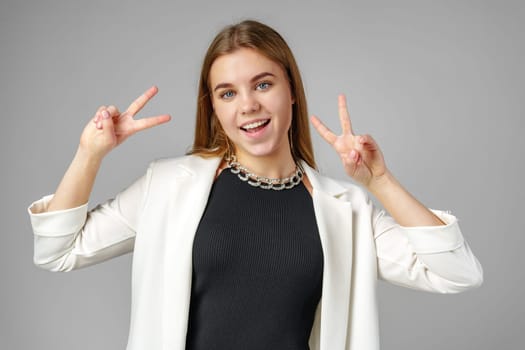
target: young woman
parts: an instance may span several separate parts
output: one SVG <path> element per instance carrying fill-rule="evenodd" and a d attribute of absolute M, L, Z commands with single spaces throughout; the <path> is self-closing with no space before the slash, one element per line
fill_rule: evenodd
<path fill-rule="evenodd" d="M 338 136 L 324 126 L 318 118 L 311 117 L 312 125 L 340 156 L 345 172 L 375 196 L 388 212 L 377 209 L 359 186 L 325 177 L 315 170 L 304 91 L 299 71 L 289 47 L 276 31 L 255 21 L 246 21 L 224 28 L 211 43 L 203 63 L 197 102 L 197 119 L 193 149 L 184 157 L 154 161 L 144 176 L 110 200 L 87 212 L 87 202 L 100 164 L 107 153 L 136 132 L 170 121 L 168 114 L 136 120 L 132 117 L 158 92 L 153 86 L 121 113 L 115 106 L 101 106 L 83 131 L 75 157 L 54 195 L 47 196 L 29 206 L 35 237 L 35 264 L 51 271 L 69 271 L 133 251 L 132 308 L 128 350 L 166 349 L 379 349 L 376 292 L 377 278 L 412 288 L 442 293 L 456 293 L 482 284 L 482 268 L 464 240 L 455 217 L 447 212 L 427 209 L 398 183 L 386 166 L 381 151 L 371 136 L 353 134 L 344 96 L 339 96 L 339 111 L 342 133 Z"/>

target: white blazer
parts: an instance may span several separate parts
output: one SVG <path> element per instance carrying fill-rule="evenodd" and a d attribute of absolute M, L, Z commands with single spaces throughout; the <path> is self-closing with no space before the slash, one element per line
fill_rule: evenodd
<path fill-rule="evenodd" d="M 88 212 L 87 204 L 73 209 L 45 212 L 52 195 L 35 202 L 28 208 L 35 236 L 34 264 L 52 271 L 69 271 L 133 251 L 131 320 L 127 350 L 184 350 L 185 346 L 191 291 L 193 238 L 204 210 L 220 158 L 205 159 L 195 156 L 185 156 L 180 158 L 166 159 L 153 162 L 144 176 L 112 199 Z M 482 283 L 482 268 L 464 240 L 455 217 L 447 212 L 433 210 L 448 225 L 423 227 L 401 227 L 383 211 L 376 209 L 364 190 L 357 186 L 324 177 L 303 163 L 313 188 L 312 196 L 316 218 L 324 255 L 322 293 L 309 341 L 311 350 L 379 350 L 378 307 L 376 297 L 377 278 L 407 287 L 441 293 L 454 293 L 478 286 Z"/>

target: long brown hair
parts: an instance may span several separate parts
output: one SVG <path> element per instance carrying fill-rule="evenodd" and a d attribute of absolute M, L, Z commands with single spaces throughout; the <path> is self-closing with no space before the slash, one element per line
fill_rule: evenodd
<path fill-rule="evenodd" d="M 315 162 L 309 128 L 306 98 L 300 73 L 292 52 L 282 37 L 273 29 L 268 26 L 253 20 L 246 20 L 239 23 L 228 26 L 219 32 L 208 48 L 202 66 L 198 92 L 195 135 L 193 146 L 188 153 L 206 157 L 221 156 L 219 157 L 230 156 L 233 150 L 233 146 L 221 126 L 213 110 L 209 82 L 210 69 L 214 61 L 220 56 L 231 53 L 241 48 L 251 48 L 277 63 L 283 68 L 289 80 L 292 95 L 295 102 L 292 107 L 292 123 L 288 134 L 292 155 L 295 161 L 302 160 L 315 169 Z"/>

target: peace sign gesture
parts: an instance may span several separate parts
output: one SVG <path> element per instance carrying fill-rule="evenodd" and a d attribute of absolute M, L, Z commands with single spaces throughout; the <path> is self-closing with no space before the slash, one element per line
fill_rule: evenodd
<path fill-rule="evenodd" d="M 387 172 L 386 167 L 382 153 L 379 147 L 370 135 L 354 135 L 352 128 L 350 119 L 346 104 L 346 99 L 344 95 L 339 95 L 338 99 L 339 109 L 339 115 L 342 131 L 342 135 L 336 135 L 329 129 L 315 116 L 311 116 L 311 122 L 319 133 L 336 151 L 339 155 L 341 159 L 346 172 L 351 177 L 365 186 L 369 187 L 372 181 L 378 179 Z"/>
<path fill-rule="evenodd" d="M 165 114 L 135 120 L 134 117 L 158 91 L 157 86 L 152 86 L 134 101 L 130 104 L 126 111 L 122 113 L 113 105 L 107 106 L 101 106 L 97 111 L 91 121 L 85 128 L 81 136 L 80 146 L 90 154 L 101 158 L 114 148 L 119 145 L 130 136 L 140 131 L 168 122 L 171 118 L 169 115 Z"/>

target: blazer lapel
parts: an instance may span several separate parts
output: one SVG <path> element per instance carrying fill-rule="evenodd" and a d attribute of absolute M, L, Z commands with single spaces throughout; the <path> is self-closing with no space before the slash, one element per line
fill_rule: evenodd
<path fill-rule="evenodd" d="M 171 224 L 166 229 L 166 235 L 164 263 L 164 278 L 165 284 L 164 288 L 163 333 L 165 350 L 185 349 L 186 337 L 190 304 L 192 275 L 192 259 L 193 241 L 197 228 L 206 206 L 217 168 L 220 162 L 220 158 L 204 159 L 200 157 L 191 156 L 185 158 L 176 166 L 180 167 L 177 172 L 188 174 L 174 179 L 175 184 L 167 194 L 172 197 L 171 206 L 167 211 L 170 216 L 167 221 Z"/>
<path fill-rule="evenodd" d="M 312 195 L 315 213 L 324 255 L 324 264 L 322 288 L 322 295 L 320 309 L 320 319 L 316 318 L 316 323 L 313 328 L 317 333 L 320 349 L 345 349 L 349 316 L 349 307 L 351 295 L 351 285 L 353 249 L 352 230 L 352 207 L 346 196 L 347 189 L 331 179 L 322 176 L 314 170 L 303 164 L 306 173 L 313 187 Z"/>

